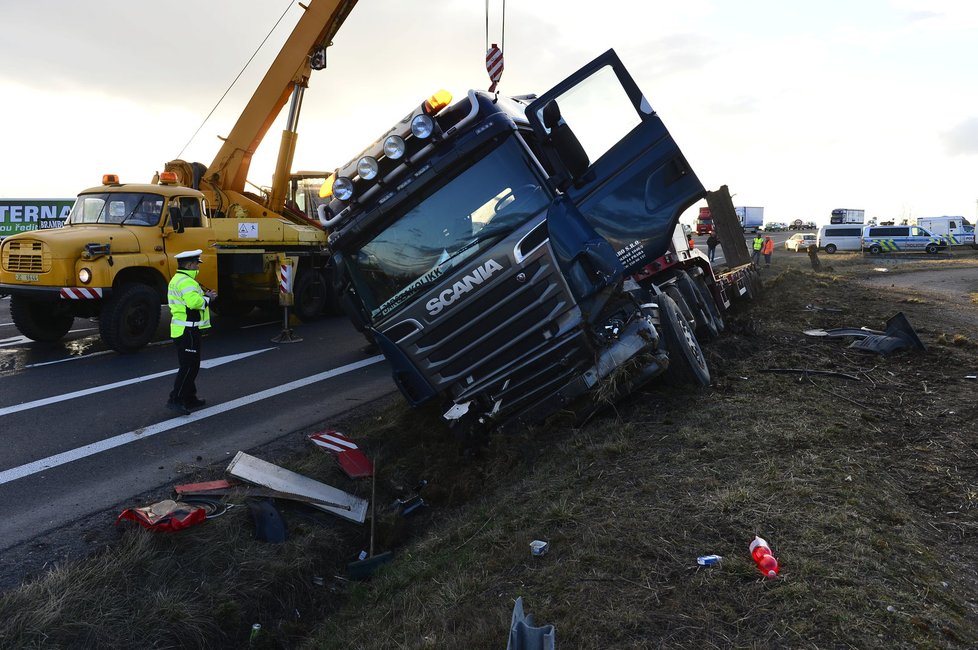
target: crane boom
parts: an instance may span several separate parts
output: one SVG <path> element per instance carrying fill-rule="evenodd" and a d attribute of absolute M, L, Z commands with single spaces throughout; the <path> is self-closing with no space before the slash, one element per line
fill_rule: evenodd
<path fill-rule="evenodd" d="M 226 191 L 243 192 L 252 157 L 269 129 L 296 88 L 306 88 L 312 68 L 309 62 L 318 49 L 327 47 L 358 0 L 312 0 L 306 5 L 300 4 L 304 12 L 221 147 L 207 171 L 208 181 Z M 294 142 L 284 153 L 288 158 L 285 162 L 286 169 L 291 166 L 291 157 L 294 152 Z M 274 179 L 276 184 L 284 183 L 286 179 Z"/>

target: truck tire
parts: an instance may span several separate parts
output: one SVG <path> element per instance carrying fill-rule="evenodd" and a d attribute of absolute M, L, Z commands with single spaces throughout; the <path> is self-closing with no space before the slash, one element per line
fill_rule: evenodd
<path fill-rule="evenodd" d="M 702 294 L 712 317 L 718 333 L 723 332 L 725 328 L 725 323 L 719 307 L 714 298 L 703 276 L 699 276 L 695 281 L 698 288 Z"/>
<path fill-rule="evenodd" d="M 688 273 L 679 270 L 676 275 L 678 287 L 687 304 L 691 309 L 696 320 L 696 335 L 702 341 L 714 340 L 718 335 L 718 331 L 711 313 L 702 296 Z"/>
<path fill-rule="evenodd" d="M 299 273 L 294 289 L 294 312 L 298 318 L 306 322 L 314 320 L 323 316 L 328 304 L 328 293 L 330 289 L 325 277 L 321 271 L 314 269 L 305 269 Z"/>
<path fill-rule="evenodd" d="M 74 319 L 69 306 L 65 301 L 39 301 L 28 297 L 11 295 L 10 311 L 13 322 L 21 334 L 32 340 L 42 342 L 54 342 L 60 340 L 70 330 Z"/>
<path fill-rule="evenodd" d="M 691 329 L 695 330 L 696 326 L 696 319 L 690 307 L 676 285 L 670 284 L 662 288 L 663 292 L 671 298 L 676 304 L 680 313 Z"/>
<path fill-rule="evenodd" d="M 103 305 L 100 317 L 100 333 L 103 340 L 109 347 L 121 353 L 131 353 L 147 345 L 155 336 L 160 320 L 160 298 L 156 291 L 147 285 L 135 283 L 121 286 Z"/>
<path fill-rule="evenodd" d="M 669 355 L 669 365 L 664 376 L 679 384 L 706 387 L 710 382 L 710 373 L 705 358 L 692 330 L 682 316 L 679 307 L 673 299 L 667 295 L 660 295 L 658 301 L 663 339 Z"/>

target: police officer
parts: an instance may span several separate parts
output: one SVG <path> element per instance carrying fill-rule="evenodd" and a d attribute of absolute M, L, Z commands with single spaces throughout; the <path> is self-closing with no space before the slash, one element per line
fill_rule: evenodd
<path fill-rule="evenodd" d="M 764 243 L 764 239 L 758 232 L 752 242 L 753 253 L 752 254 L 752 262 L 759 267 L 761 251 L 763 247 Z"/>
<path fill-rule="evenodd" d="M 176 348 L 179 362 L 179 369 L 166 407 L 183 414 L 189 414 L 191 409 L 203 407 L 206 401 L 197 397 L 195 381 L 200 365 L 201 329 L 210 327 L 209 304 L 218 297 L 215 291 L 203 289 L 196 279 L 201 261 L 202 249 L 180 252 L 175 257 L 179 268 L 168 285 L 168 305 L 171 312 L 170 332 Z"/>

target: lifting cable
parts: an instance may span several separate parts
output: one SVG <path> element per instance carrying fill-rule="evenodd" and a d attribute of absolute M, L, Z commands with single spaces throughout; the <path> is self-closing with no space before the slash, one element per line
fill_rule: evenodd
<path fill-rule="evenodd" d="M 489 44 L 489 4 L 490 0 L 486 0 L 486 67 L 491 83 L 488 92 L 495 92 L 497 84 L 500 80 L 504 67 L 503 56 L 503 52 L 505 48 L 505 0 L 502 0 L 502 13 L 499 46 L 495 43 Z"/>
<path fill-rule="evenodd" d="M 234 79 L 188 141 L 177 155 L 177 159 L 180 159 L 185 151 L 228 94 L 258 53 L 281 22 L 293 4 L 295 0 L 289 0 L 288 5 L 279 18 L 272 27 Z"/>

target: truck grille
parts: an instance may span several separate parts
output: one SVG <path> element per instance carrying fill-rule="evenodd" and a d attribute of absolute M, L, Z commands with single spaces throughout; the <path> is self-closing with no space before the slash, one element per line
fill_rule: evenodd
<path fill-rule="evenodd" d="M 514 268 L 493 287 L 482 290 L 424 329 L 423 334 L 406 349 L 439 390 L 448 389 L 460 401 L 482 391 L 494 400 L 502 400 L 512 406 L 511 396 L 518 402 L 552 385 L 560 384 L 579 367 L 589 365 L 581 354 L 588 349 L 578 339 L 579 331 L 556 341 L 557 319 L 574 305 L 548 248 L 542 247 L 546 252 L 521 268 Z M 523 283 L 516 276 L 526 274 Z"/>
<path fill-rule="evenodd" d="M 40 241 L 25 239 L 4 242 L 2 250 L 2 263 L 4 271 L 13 272 L 44 273 L 51 270 L 51 256 L 50 249 Z"/>

